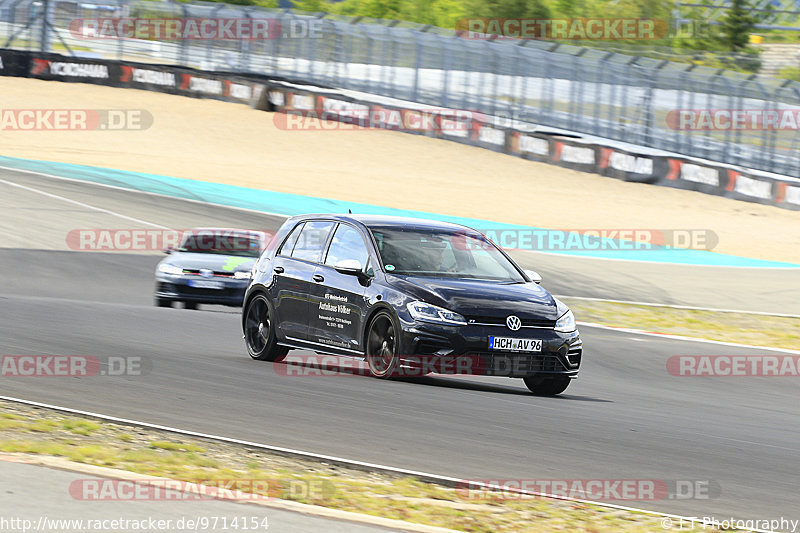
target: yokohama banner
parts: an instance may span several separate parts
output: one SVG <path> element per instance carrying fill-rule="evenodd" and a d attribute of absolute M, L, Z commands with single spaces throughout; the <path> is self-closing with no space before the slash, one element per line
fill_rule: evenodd
<path fill-rule="evenodd" d="M 98 84 L 117 87 L 136 88 L 167 93 L 245 103 L 250 103 L 256 95 L 256 89 L 263 84 L 244 77 L 213 74 L 186 68 L 62 56 L 57 54 L 43 54 L 35 52 L 16 52 L 0 51 L 0 57 L 5 59 L 7 55 L 14 60 L 14 74 L 6 74 L 49 80 Z"/>

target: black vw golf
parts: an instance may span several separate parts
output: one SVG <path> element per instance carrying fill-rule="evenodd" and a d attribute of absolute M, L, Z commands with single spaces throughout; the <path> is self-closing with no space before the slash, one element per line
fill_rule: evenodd
<path fill-rule="evenodd" d="M 465 226 L 419 219 L 361 215 L 307 215 L 288 218 L 254 266 L 244 301 L 242 323 L 247 350 L 254 360 L 281 361 L 292 348 L 321 353 L 365 358 L 371 375 L 382 378 L 401 375 L 448 374 L 476 374 L 522 378 L 533 394 L 554 395 L 563 392 L 579 371 L 583 346 L 571 311 L 538 284 L 538 275 L 522 269 L 482 234 Z"/>

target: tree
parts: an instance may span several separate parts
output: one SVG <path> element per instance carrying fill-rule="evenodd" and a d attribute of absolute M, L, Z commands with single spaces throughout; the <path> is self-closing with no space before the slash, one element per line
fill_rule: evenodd
<path fill-rule="evenodd" d="M 378 19 L 395 20 L 401 19 L 401 14 L 403 10 L 404 0 L 367 0 L 362 6 L 360 15 Z"/>
<path fill-rule="evenodd" d="M 586 2 L 583 0 L 556 0 L 555 3 L 557 18 L 575 18 L 583 16 L 589 16 L 586 12 Z"/>
<path fill-rule="evenodd" d="M 478 17 L 504 19 L 507 18 L 525 18 L 546 19 L 551 17 L 551 12 L 544 0 L 468 0 L 467 7 L 470 16 Z"/>
<path fill-rule="evenodd" d="M 316 13 L 330 12 L 330 7 L 327 0 L 292 0 L 292 3 L 295 9 L 302 11 Z"/>
<path fill-rule="evenodd" d="M 743 51 L 748 47 L 749 41 L 749 36 L 758 20 L 753 14 L 751 6 L 747 2 L 747 0 L 732 0 L 731 7 L 726 12 L 721 22 L 721 31 L 719 39 L 721 43 L 728 49 L 735 52 Z"/>

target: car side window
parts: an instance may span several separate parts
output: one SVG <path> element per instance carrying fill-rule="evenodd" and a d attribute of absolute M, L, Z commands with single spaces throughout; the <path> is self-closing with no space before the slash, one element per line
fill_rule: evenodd
<path fill-rule="evenodd" d="M 325 265 L 334 266 L 339 262 L 343 260 L 350 259 L 358 260 L 362 268 L 366 267 L 369 256 L 364 240 L 358 230 L 351 226 L 346 224 L 339 224 L 332 239 L 325 261 Z"/>
<path fill-rule="evenodd" d="M 290 256 L 299 236 L 304 224 L 300 223 L 294 228 L 279 250 L 278 255 Z"/>
<path fill-rule="evenodd" d="M 314 262 L 320 262 L 328 236 L 333 227 L 334 223 L 327 221 L 310 221 L 305 224 L 294 247 L 291 256 L 294 258 Z"/>

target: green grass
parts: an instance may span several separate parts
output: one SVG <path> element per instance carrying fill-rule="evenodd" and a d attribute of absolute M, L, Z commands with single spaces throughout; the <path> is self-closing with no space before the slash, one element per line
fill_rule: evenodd
<path fill-rule="evenodd" d="M 151 442 L 150 446 L 154 448 L 172 451 L 204 452 L 205 450 L 203 448 L 192 444 L 177 442 L 161 441 L 156 442 Z"/>
<path fill-rule="evenodd" d="M 800 349 L 800 319 L 757 315 L 741 313 L 726 313 L 677 309 L 581 300 L 566 298 L 561 298 L 573 311 L 578 321 L 599 323 L 612 326 L 642 329 L 650 331 L 703 338 L 714 340 L 791 349 Z"/>
<path fill-rule="evenodd" d="M 61 426 L 66 430 L 78 435 L 89 435 L 101 428 L 100 425 L 94 422 L 87 420 L 64 420 Z"/>
<path fill-rule="evenodd" d="M 587 531 L 599 533 L 651 531 L 661 530 L 659 518 L 644 514 L 534 497 L 507 499 L 498 497 L 469 499 L 462 492 L 409 477 L 358 471 L 311 461 L 276 456 L 234 445 L 181 437 L 165 432 L 138 429 L 61 414 L 50 410 L 0 402 L 0 451 L 63 457 L 79 463 L 112 467 L 133 472 L 209 484 L 235 481 L 234 488 L 246 489 L 255 486 L 257 494 L 354 512 L 477 533 L 516 533 L 560 531 Z M 705 531 L 699 527 L 685 531 Z"/>

